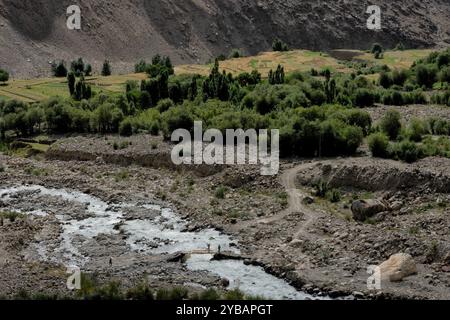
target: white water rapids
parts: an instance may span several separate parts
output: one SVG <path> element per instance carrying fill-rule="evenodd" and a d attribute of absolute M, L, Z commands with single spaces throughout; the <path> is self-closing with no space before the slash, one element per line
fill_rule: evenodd
<path fill-rule="evenodd" d="M 46 188 L 42 186 L 33 185 L 29 186 L 0 187 L 0 199 L 6 206 L 7 210 L 44 217 L 50 214 L 42 204 L 47 199 L 60 203 L 60 207 L 64 208 L 64 204 L 70 204 L 83 208 L 87 216 L 79 217 L 74 217 L 72 212 L 53 212 L 62 228 L 59 247 L 50 249 L 43 243 L 37 244 L 37 251 L 41 260 L 50 260 L 67 265 L 77 265 L 82 267 L 90 258 L 80 253 L 80 249 L 90 240 L 100 235 L 117 234 L 121 232 L 114 226 L 121 225 L 120 229 L 127 236 L 125 240 L 130 249 L 143 254 L 159 254 L 181 252 L 189 253 L 198 250 L 205 250 L 210 245 L 212 249 L 221 247 L 223 251 L 228 251 L 238 254 L 240 253 L 229 236 L 212 229 L 205 229 L 195 232 L 185 232 L 188 222 L 183 220 L 171 209 L 152 204 L 144 204 L 122 203 L 118 205 L 111 205 L 96 197 L 76 191 Z M 301 300 L 314 297 L 298 291 L 286 282 L 267 273 L 261 267 L 246 265 L 241 261 L 235 260 L 211 261 L 212 256 L 207 254 L 192 254 L 186 263 L 187 267 L 191 270 L 208 271 L 230 281 L 230 288 L 238 288 L 246 294 L 274 299 L 284 299 Z M 160 213 L 156 217 L 150 218 L 130 220 L 124 218 L 124 210 L 131 207 Z M 39 205 L 41 203 L 39 208 L 35 208 L 28 203 Z M 27 202 L 25 208 L 21 204 Z"/>

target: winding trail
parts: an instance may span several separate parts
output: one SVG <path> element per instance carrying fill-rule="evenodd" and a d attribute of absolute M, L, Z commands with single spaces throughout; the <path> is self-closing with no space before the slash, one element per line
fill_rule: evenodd
<path fill-rule="evenodd" d="M 306 169 L 311 166 L 311 163 L 307 163 L 294 166 L 293 168 L 288 169 L 281 175 L 280 180 L 288 195 L 288 207 L 280 213 L 270 217 L 257 220 L 257 223 L 264 224 L 272 223 L 280 220 L 294 213 L 302 213 L 304 221 L 300 223 L 300 226 L 293 236 L 293 239 L 298 239 L 301 237 L 308 237 L 309 235 L 307 231 L 308 227 L 312 225 L 318 216 L 318 213 L 312 210 L 306 205 L 303 203 L 303 199 L 309 195 L 296 187 L 295 181 L 299 172 Z"/>

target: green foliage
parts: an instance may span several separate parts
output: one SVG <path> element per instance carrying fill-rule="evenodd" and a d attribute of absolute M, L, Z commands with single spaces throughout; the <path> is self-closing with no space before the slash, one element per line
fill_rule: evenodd
<path fill-rule="evenodd" d="M 372 152 L 372 156 L 377 157 L 384 158 L 388 156 L 388 153 L 389 139 L 387 135 L 383 133 L 374 133 L 368 137 L 368 142 L 370 151 Z"/>
<path fill-rule="evenodd" d="M 0 82 L 7 82 L 9 79 L 9 73 L 4 70 L 0 69 Z"/>
<path fill-rule="evenodd" d="M 232 49 L 229 55 L 229 58 L 232 59 L 243 57 L 244 55 L 241 50 L 237 49 Z"/>
<path fill-rule="evenodd" d="M 52 73 L 54 77 L 66 77 L 68 73 L 68 71 L 65 64 L 65 61 L 60 61 L 59 63 L 53 62 L 51 68 L 52 66 Z"/>
<path fill-rule="evenodd" d="M 391 144 L 389 148 L 389 157 L 395 159 L 402 160 L 408 163 L 412 163 L 416 161 L 424 155 L 421 150 L 416 143 L 412 142 L 408 140 L 403 140 L 403 141 L 396 143 Z"/>
<path fill-rule="evenodd" d="M 333 203 L 337 203 L 341 201 L 342 197 L 342 195 L 340 191 L 336 189 L 332 189 L 326 193 L 325 198 L 329 201 Z"/>
<path fill-rule="evenodd" d="M 278 65 L 278 66 L 275 72 L 274 73 L 271 69 L 268 74 L 269 84 L 273 85 L 280 84 L 284 84 L 285 80 L 285 75 L 284 68 L 280 65 Z"/>
<path fill-rule="evenodd" d="M 223 186 L 219 186 L 215 191 L 215 197 L 218 199 L 224 199 L 225 197 L 226 192 L 226 188 Z"/>
<path fill-rule="evenodd" d="M 384 49 L 382 45 L 378 43 L 373 43 L 371 51 L 373 55 L 374 53 L 375 58 L 378 59 L 382 58 L 383 53 Z"/>
<path fill-rule="evenodd" d="M 400 113 L 396 110 L 390 109 L 385 115 L 382 119 L 380 125 L 380 126 L 382 130 L 391 140 L 396 140 L 401 130 L 402 126 L 400 119 Z"/>
<path fill-rule="evenodd" d="M 437 79 L 437 70 L 434 66 L 426 65 L 418 65 L 416 69 L 416 80 L 419 86 L 422 86 L 426 88 L 432 88 Z"/>
<path fill-rule="evenodd" d="M 355 106 L 362 107 L 367 107 L 371 106 L 375 103 L 376 99 L 375 93 L 371 90 L 364 88 L 358 88 L 355 92 L 353 99 L 353 102 Z"/>
<path fill-rule="evenodd" d="M 411 120 L 407 129 L 407 135 L 411 141 L 418 142 L 422 140 L 423 135 L 427 134 L 428 132 L 427 124 L 420 120 L 416 118 L 415 118 Z"/>
<path fill-rule="evenodd" d="M 104 76 L 110 76 L 112 73 L 111 65 L 109 61 L 107 60 L 105 60 L 102 67 L 101 75 Z"/>
<path fill-rule="evenodd" d="M 130 118 L 126 118 L 125 120 L 120 123 L 119 128 L 119 133 L 121 136 L 128 137 L 132 135 L 133 133 L 133 124 Z"/>
<path fill-rule="evenodd" d="M 230 92 L 231 80 L 229 76 L 224 72 L 220 74 L 219 67 L 219 62 L 216 58 L 214 66 L 208 78 L 204 80 L 203 85 L 203 97 L 204 101 L 211 99 L 218 99 L 222 101 L 228 101 L 230 97 Z"/>
<path fill-rule="evenodd" d="M 74 73 L 76 77 L 79 77 L 83 75 L 85 76 L 89 76 L 92 75 L 92 66 L 89 64 L 85 64 L 85 63 L 82 58 L 80 58 L 71 62 L 71 66 L 70 71 Z M 66 75 L 64 75 L 64 78 L 67 74 L 67 72 L 66 70 Z"/>
<path fill-rule="evenodd" d="M 75 74 L 74 72 L 70 72 L 67 77 L 69 90 L 70 96 L 73 96 L 75 93 L 75 89 L 76 79 Z"/>
<path fill-rule="evenodd" d="M 272 46 L 273 51 L 274 51 L 282 52 L 289 51 L 289 47 L 286 43 L 281 40 L 277 38 L 277 39 L 274 40 Z"/>

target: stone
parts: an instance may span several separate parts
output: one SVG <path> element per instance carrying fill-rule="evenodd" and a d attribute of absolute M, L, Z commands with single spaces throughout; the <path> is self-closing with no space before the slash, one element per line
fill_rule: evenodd
<path fill-rule="evenodd" d="M 306 205 L 309 205 L 314 203 L 314 198 L 307 196 L 304 199 L 303 197 L 302 203 Z"/>
<path fill-rule="evenodd" d="M 444 257 L 443 261 L 444 265 L 446 265 L 450 266 L 450 252 L 448 252 Z"/>
<path fill-rule="evenodd" d="M 378 200 L 357 200 L 352 203 L 351 209 L 353 214 L 353 218 L 357 221 L 363 222 L 368 218 L 372 217 L 378 213 L 388 210 L 388 207 L 382 202 Z"/>
<path fill-rule="evenodd" d="M 398 253 L 393 255 L 386 261 L 379 265 L 380 270 L 381 274 L 381 279 L 386 281 L 395 282 L 401 281 L 405 278 L 412 275 L 417 274 L 417 269 L 416 264 L 414 260 L 411 255 L 404 253 Z"/>
<path fill-rule="evenodd" d="M 403 202 L 399 201 L 397 201 L 393 202 L 390 206 L 390 209 L 393 211 L 397 211 L 401 209 L 403 206 Z"/>

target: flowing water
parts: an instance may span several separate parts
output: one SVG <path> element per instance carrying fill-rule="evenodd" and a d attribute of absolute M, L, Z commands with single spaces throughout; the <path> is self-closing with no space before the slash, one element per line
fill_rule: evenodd
<path fill-rule="evenodd" d="M 142 254 L 157 254 L 181 252 L 192 253 L 186 264 L 190 270 L 207 271 L 230 280 L 230 288 L 238 288 L 246 294 L 274 299 L 291 299 L 300 300 L 313 297 L 298 291 L 286 282 L 267 273 L 261 267 L 246 265 L 241 261 L 235 260 L 211 261 L 212 255 L 208 254 L 195 254 L 196 251 L 204 251 L 209 245 L 213 248 L 221 247 L 223 251 L 227 251 L 239 254 L 239 249 L 230 237 L 213 229 L 205 229 L 194 232 L 185 231 L 189 225 L 188 221 L 183 220 L 171 209 L 152 204 L 123 203 L 111 205 L 94 196 L 79 192 L 60 189 L 53 189 L 35 185 L 31 186 L 0 187 L 0 200 L 7 205 L 8 210 L 44 217 L 53 213 L 58 220 L 62 228 L 59 243 L 56 248 L 48 248 L 48 244 L 44 240 L 34 245 L 41 259 L 71 265 L 76 265 L 81 267 L 89 261 L 89 257 L 82 254 L 80 249 L 96 236 L 116 234 L 122 232 L 127 236 L 125 240 L 130 249 Z M 146 211 L 157 212 L 157 216 L 130 220 L 125 218 L 125 211 L 130 208 L 136 208 Z M 80 211 L 83 216 L 76 216 Z"/>

